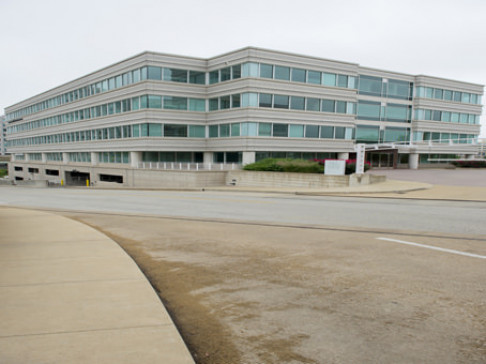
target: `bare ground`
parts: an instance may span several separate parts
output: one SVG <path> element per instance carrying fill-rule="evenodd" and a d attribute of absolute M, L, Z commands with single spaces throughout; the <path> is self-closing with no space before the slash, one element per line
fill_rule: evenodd
<path fill-rule="evenodd" d="M 128 216 L 69 214 L 74 218 L 99 229 L 115 240 L 132 256 L 156 289 L 198 364 L 301 363 L 486 363 L 486 265 L 484 260 L 458 256 L 379 241 L 376 233 L 281 227 Z M 399 239 L 408 240 L 486 255 L 485 237 L 456 238 L 452 237 L 400 236 Z"/>

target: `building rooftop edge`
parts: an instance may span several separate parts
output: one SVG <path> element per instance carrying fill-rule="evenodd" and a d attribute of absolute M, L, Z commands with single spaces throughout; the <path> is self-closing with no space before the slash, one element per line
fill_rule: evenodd
<path fill-rule="evenodd" d="M 7 115 L 7 109 L 15 108 L 18 105 L 24 103 L 29 100 L 36 98 L 57 89 L 115 66 L 134 59 L 148 55 L 156 55 L 181 58 L 203 61 L 207 62 L 219 58 L 247 50 L 251 50 L 275 53 L 284 55 L 289 55 L 311 59 L 333 62 L 357 66 L 362 69 L 366 69 L 376 71 L 396 74 L 411 77 L 425 77 L 438 80 L 450 81 L 483 88 L 485 87 L 485 85 L 464 81 L 441 77 L 431 76 L 420 74 L 417 75 L 393 71 L 370 67 L 361 66 L 359 63 L 355 63 L 324 58 L 296 53 L 251 46 L 247 46 L 241 48 L 223 53 L 212 57 L 206 58 L 168 53 L 145 50 L 122 60 L 108 65 L 89 73 L 66 82 L 11 105 L 7 106 L 4 110 Z"/>

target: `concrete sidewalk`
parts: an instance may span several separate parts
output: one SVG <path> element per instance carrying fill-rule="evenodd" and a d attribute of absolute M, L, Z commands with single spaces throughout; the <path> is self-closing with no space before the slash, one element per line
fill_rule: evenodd
<path fill-rule="evenodd" d="M 188 364 L 194 362 L 180 335 L 153 288 L 131 258 L 112 240 L 92 228 L 67 218 L 43 212 L 0 207 L 0 363 L 118 363 L 157 363 Z"/>

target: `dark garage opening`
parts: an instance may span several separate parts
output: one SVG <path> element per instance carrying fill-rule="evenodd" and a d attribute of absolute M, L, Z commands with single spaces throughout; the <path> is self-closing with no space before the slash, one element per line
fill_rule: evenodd
<path fill-rule="evenodd" d="M 104 174 L 100 174 L 99 176 L 99 180 L 103 182 L 108 182 L 123 183 L 123 176 L 117 175 Z"/>
<path fill-rule="evenodd" d="M 71 171 L 66 171 L 65 174 L 65 184 L 68 185 L 82 186 L 86 186 L 86 181 L 91 179 L 90 178 L 90 174 L 88 173 L 82 172 L 75 170 Z"/>

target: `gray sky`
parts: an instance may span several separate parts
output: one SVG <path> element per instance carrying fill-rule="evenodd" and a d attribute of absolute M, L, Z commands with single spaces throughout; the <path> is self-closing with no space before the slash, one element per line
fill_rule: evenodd
<path fill-rule="evenodd" d="M 412 74 L 423 74 L 482 84 L 486 84 L 486 0 L 257 0 L 65 0 L 0 0 L 0 115 L 5 107 L 146 50 L 200 57 L 209 57 L 247 46 L 254 46 L 356 63 L 365 66 Z M 482 116 L 482 136 L 486 137 L 486 118 Z"/>

